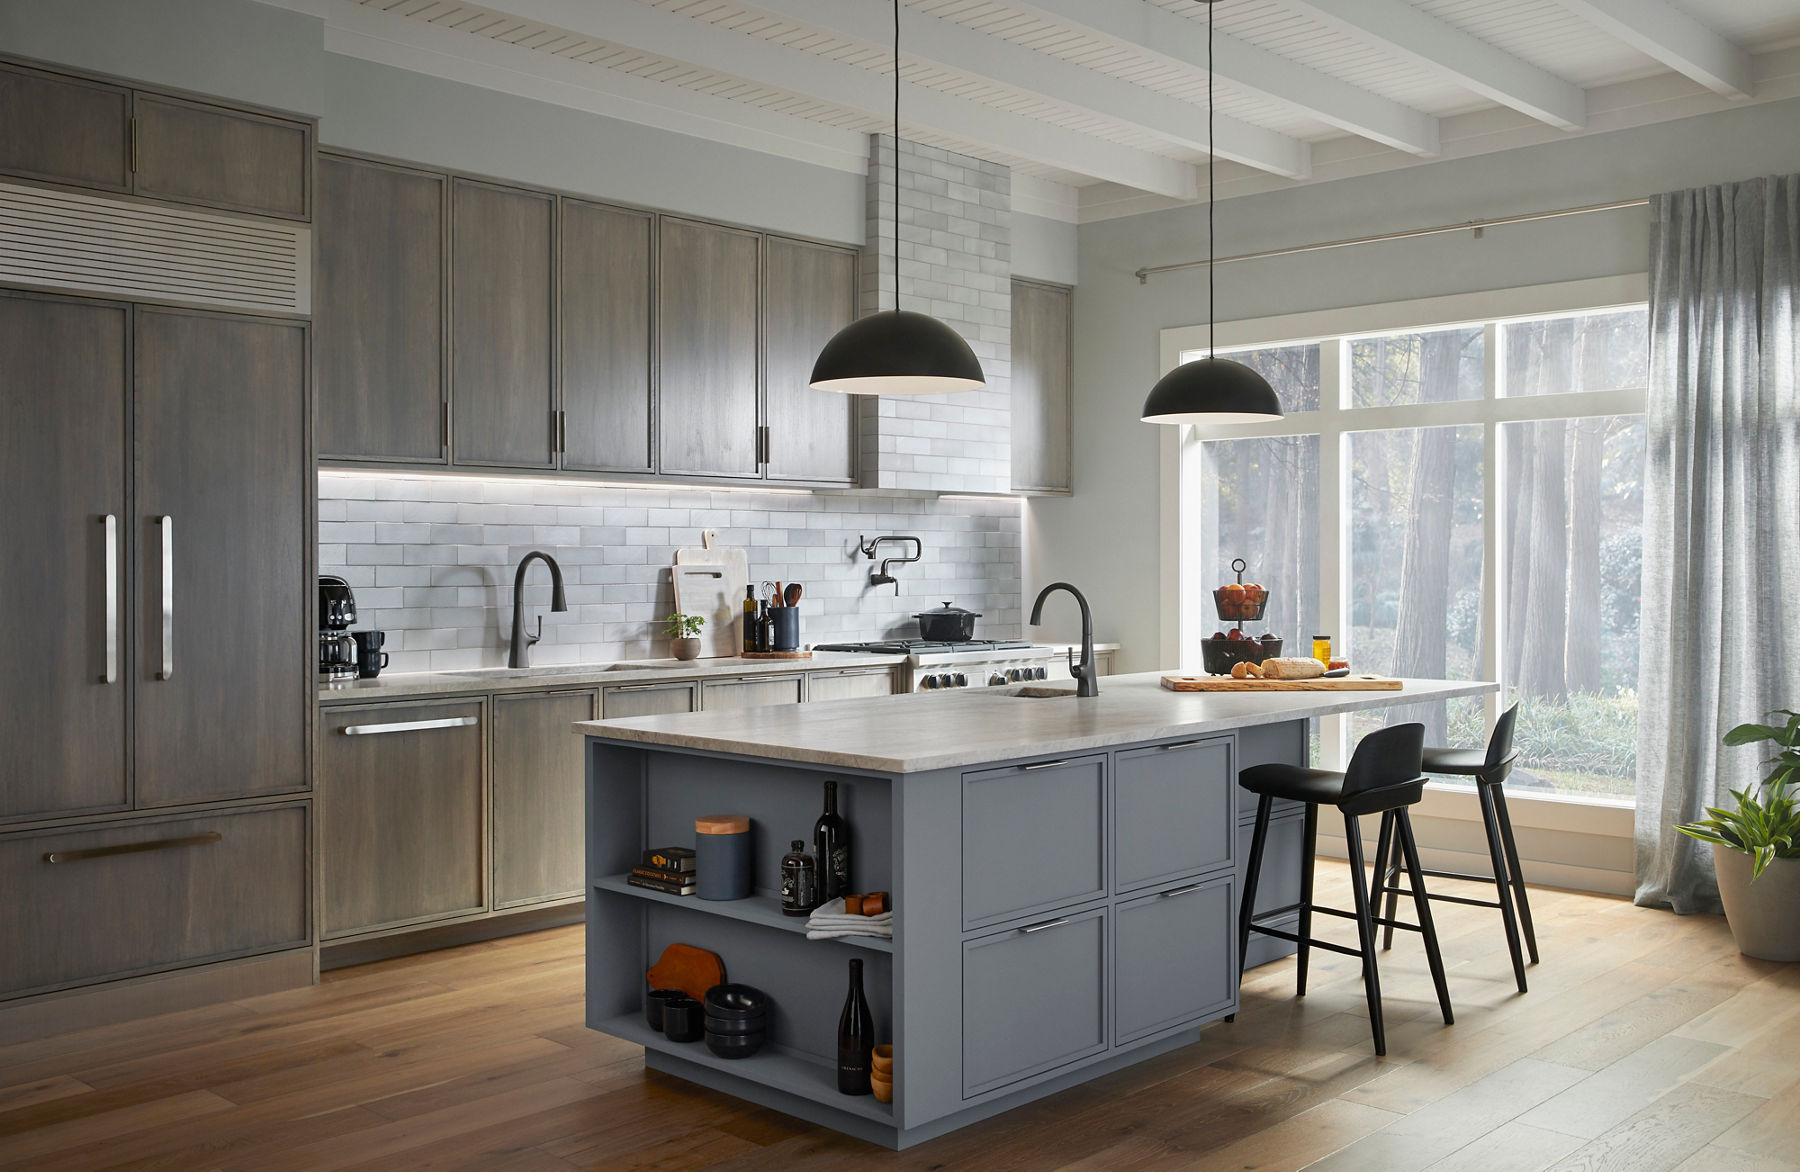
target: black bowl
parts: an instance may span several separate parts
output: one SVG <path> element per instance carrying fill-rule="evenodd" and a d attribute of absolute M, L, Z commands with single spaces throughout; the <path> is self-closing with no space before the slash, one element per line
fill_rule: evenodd
<path fill-rule="evenodd" d="M 767 994 L 751 986 L 728 983 L 714 986 L 705 994 L 705 1003 L 708 1010 L 716 1016 L 742 1016 L 766 1012 L 771 1000 Z"/>
<path fill-rule="evenodd" d="M 668 1000 L 679 998 L 687 998 L 687 994 L 680 990 L 654 989 L 649 991 L 646 997 L 646 1019 L 651 1028 L 660 1032 L 663 1028 L 663 1009 Z"/>
<path fill-rule="evenodd" d="M 734 1035 L 740 1035 L 767 1032 L 766 1020 L 761 1018 L 743 1020 L 725 1019 L 718 1018 L 708 1013 L 704 1021 L 707 1032 Z"/>
<path fill-rule="evenodd" d="M 718 1057 L 729 1059 L 747 1058 L 755 1054 L 762 1048 L 765 1038 L 761 1034 L 737 1036 L 726 1036 L 708 1033 L 705 1039 L 708 1049 Z"/>
<path fill-rule="evenodd" d="M 1282 640 L 1247 637 L 1242 639 L 1205 638 L 1201 640 L 1204 670 L 1209 674 L 1228 675 L 1236 663 L 1243 662 L 1258 664 L 1281 655 Z"/>
<path fill-rule="evenodd" d="M 703 1010 L 700 1002 L 686 995 L 663 1002 L 663 1032 L 670 1041 L 685 1042 L 699 1041 L 703 1034 Z"/>

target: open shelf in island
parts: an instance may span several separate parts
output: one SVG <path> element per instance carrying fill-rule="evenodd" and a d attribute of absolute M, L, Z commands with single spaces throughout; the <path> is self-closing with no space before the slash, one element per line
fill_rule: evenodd
<path fill-rule="evenodd" d="M 703 900 L 696 896 L 678 896 L 629 884 L 624 873 L 595 879 L 595 889 L 705 914 L 716 915 L 804 936 L 807 929 L 807 917 L 787 915 L 782 912 L 779 897 L 763 893 L 737 900 Z M 891 953 L 894 947 L 890 938 L 875 936 L 852 936 L 812 942 L 818 944 L 836 943 L 856 948 Z"/>

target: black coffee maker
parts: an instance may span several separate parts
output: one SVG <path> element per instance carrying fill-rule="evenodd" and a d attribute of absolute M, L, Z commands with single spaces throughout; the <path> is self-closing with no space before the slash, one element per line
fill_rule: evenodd
<path fill-rule="evenodd" d="M 319 673 L 322 678 L 341 679 L 354 677 L 357 673 L 357 648 L 348 628 L 355 623 L 357 616 L 354 594 L 345 579 L 333 576 L 321 576 L 318 580 L 318 609 Z"/>

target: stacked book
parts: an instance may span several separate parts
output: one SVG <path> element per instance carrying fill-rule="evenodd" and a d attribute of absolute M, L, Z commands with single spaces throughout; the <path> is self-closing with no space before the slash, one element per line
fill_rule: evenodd
<path fill-rule="evenodd" d="M 629 885 L 679 896 L 693 895 L 697 889 L 697 864 L 694 850 L 687 848 L 671 847 L 645 850 L 639 864 L 632 869 L 626 880 Z"/>

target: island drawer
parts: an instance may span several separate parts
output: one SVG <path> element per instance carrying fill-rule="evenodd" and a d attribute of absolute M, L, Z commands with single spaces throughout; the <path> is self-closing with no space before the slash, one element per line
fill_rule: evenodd
<path fill-rule="evenodd" d="M 306 946 L 309 942 L 307 806 L 296 804 L 244 812 L 116 823 L 104 827 L 36 832 L 0 840 L 0 888 L 9 894 L 0 911 L 0 998 L 191 964 Z"/>
<path fill-rule="evenodd" d="M 1170 743 L 1118 753 L 1115 764 L 1114 829 L 1114 892 L 1134 891 L 1182 876 L 1230 866 L 1234 859 L 1236 778 L 1234 740 L 1228 736 Z"/>
<path fill-rule="evenodd" d="M 1107 826 L 1106 757 L 1099 755 L 1009 766 L 964 774 L 962 798 L 962 861 L 964 929 L 974 929 L 1063 907 L 1105 895 Z"/>
<path fill-rule="evenodd" d="M 1115 1042 L 1121 1045 L 1231 1010 L 1238 980 L 1235 925 L 1238 887 L 1230 874 L 1206 880 L 1175 885 L 1117 904 L 1115 936 Z"/>
<path fill-rule="evenodd" d="M 963 961 L 963 1097 L 971 1098 L 1104 1051 L 1107 1047 L 1107 909 L 1099 907 L 965 941 Z"/>

